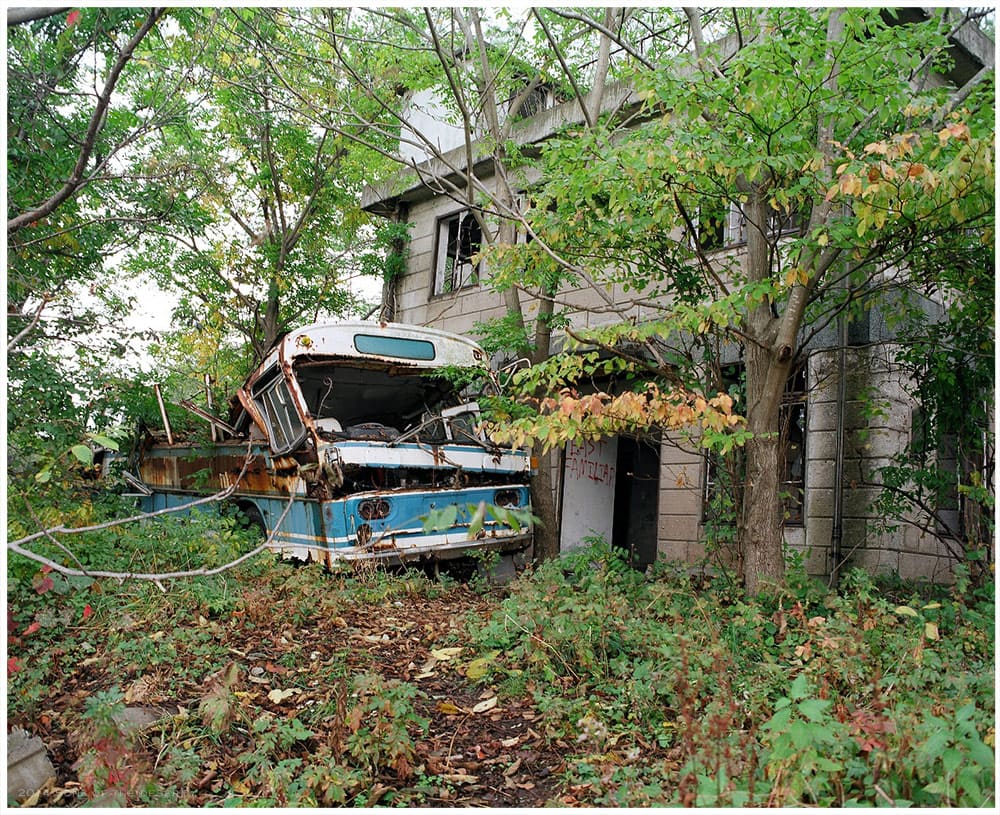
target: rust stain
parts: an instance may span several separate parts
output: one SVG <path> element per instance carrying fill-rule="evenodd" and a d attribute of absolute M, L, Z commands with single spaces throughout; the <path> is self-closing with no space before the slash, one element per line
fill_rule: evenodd
<path fill-rule="evenodd" d="M 180 454 L 163 456 L 144 456 L 139 465 L 139 475 L 146 484 L 155 487 L 202 491 L 206 489 L 216 491 L 230 487 L 235 483 L 242 469 L 245 458 L 243 454 L 228 453 L 206 454 L 193 448 L 185 455 L 174 447 L 168 452 Z M 270 490 L 270 479 L 260 459 L 255 457 L 248 466 L 238 487 L 239 491 L 255 491 L 264 492 Z"/>

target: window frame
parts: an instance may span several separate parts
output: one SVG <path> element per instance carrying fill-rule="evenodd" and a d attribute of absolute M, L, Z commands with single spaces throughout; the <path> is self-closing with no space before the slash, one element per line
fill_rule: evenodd
<path fill-rule="evenodd" d="M 290 452 L 300 445 L 306 437 L 307 430 L 290 384 L 277 366 L 260 378 L 262 383 L 254 388 L 252 397 L 267 426 L 269 441 L 274 453 L 280 455 Z"/>
<path fill-rule="evenodd" d="M 779 430 L 782 449 L 782 468 L 779 478 L 783 522 L 786 527 L 802 528 L 806 523 L 806 495 L 808 464 L 808 383 L 807 364 L 805 361 L 793 371 L 787 382 L 780 407 Z M 704 456 L 700 522 L 704 524 L 718 521 L 711 511 L 719 478 L 716 472 L 721 465 L 717 455 L 708 450 Z M 801 433 L 801 441 L 795 460 L 800 462 L 801 476 L 794 478 L 788 476 L 793 464 L 788 455 L 789 435 L 793 418 Z M 731 370 L 732 385 L 738 387 L 743 375 L 743 363 L 734 363 L 723 367 Z"/>
<path fill-rule="evenodd" d="M 744 245 L 747 241 L 748 223 L 747 217 L 742 208 L 737 202 L 730 202 L 725 224 L 723 242 L 724 247 Z M 802 214 L 797 208 L 789 213 L 782 212 L 772 209 L 768 209 L 768 236 L 773 237 L 801 234 L 802 230 Z"/>
<path fill-rule="evenodd" d="M 435 223 L 435 233 L 433 276 L 431 292 L 432 296 L 443 296 L 478 287 L 482 278 L 483 263 L 481 259 L 473 262 L 473 258 L 483 250 L 483 231 L 476 214 L 476 209 L 466 208 L 438 218 Z M 473 234 L 468 241 L 470 251 L 466 254 L 461 253 L 465 240 L 462 233 L 466 226 Z M 449 258 L 453 261 L 451 268 L 447 268 Z M 452 236 L 452 225 L 456 227 Z M 454 245 L 454 254 L 451 250 Z"/>

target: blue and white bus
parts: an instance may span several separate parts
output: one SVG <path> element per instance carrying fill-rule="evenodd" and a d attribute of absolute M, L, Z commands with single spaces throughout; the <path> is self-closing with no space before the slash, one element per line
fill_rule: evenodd
<path fill-rule="evenodd" d="M 148 436 L 139 452 L 135 482 L 147 511 L 172 507 L 226 489 L 246 517 L 270 536 L 272 547 L 286 557 L 319 561 L 331 567 L 336 561 L 376 560 L 395 563 L 456 558 L 486 549 L 527 559 L 531 542 L 531 524 L 505 523 L 510 514 L 496 511 L 472 527 L 469 506 L 496 506 L 528 515 L 531 462 L 527 453 L 493 444 L 479 432 L 479 404 L 463 400 L 449 371 L 475 369 L 491 382 L 488 360 L 482 349 L 468 338 L 439 330 L 405 325 L 347 321 L 312 325 L 290 332 L 277 343 L 233 398 L 222 439 L 205 444 Z M 449 519 L 433 528 L 423 522 L 428 517 Z"/>

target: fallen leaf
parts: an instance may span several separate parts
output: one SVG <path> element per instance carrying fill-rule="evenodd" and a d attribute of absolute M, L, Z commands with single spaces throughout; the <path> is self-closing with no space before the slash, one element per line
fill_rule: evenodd
<path fill-rule="evenodd" d="M 249 795 L 251 791 L 249 785 L 245 780 L 235 779 L 230 782 L 230 789 L 238 795 Z"/>
<path fill-rule="evenodd" d="M 445 648 L 432 650 L 431 654 L 433 658 L 439 661 L 447 661 L 461 654 L 463 649 L 460 647 L 449 647 Z"/>
<path fill-rule="evenodd" d="M 469 784 L 476 783 L 479 777 L 460 772 L 441 775 L 441 778 L 455 784 Z"/>
<path fill-rule="evenodd" d="M 499 653 L 497 650 L 482 657 L 472 660 L 466 668 L 465 674 L 468 679 L 475 681 L 481 679 L 489 672 L 492 662 Z"/>
<path fill-rule="evenodd" d="M 521 766 L 522 762 L 522 758 L 517 758 L 502 774 L 507 777 L 514 775 Z"/>
<path fill-rule="evenodd" d="M 269 685 L 271 682 L 270 678 L 265 677 L 249 675 L 248 677 L 249 681 L 258 684 L 265 684 Z"/>
<path fill-rule="evenodd" d="M 298 694 L 299 690 L 295 688 L 291 688 L 287 689 L 273 689 L 268 694 L 268 699 L 275 704 L 280 704 L 287 699 Z"/>
<path fill-rule="evenodd" d="M 497 697 L 495 695 L 479 703 L 472 708 L 472 712 L 477 714 L 486 712 L 496 707 L 498 703 Z"/>
<path fill-rule="evenodd" d="M 437 705 L 437 710 L 446 715 L 454 715 L 467 712 L 450 702 L 439 702 Z"/>

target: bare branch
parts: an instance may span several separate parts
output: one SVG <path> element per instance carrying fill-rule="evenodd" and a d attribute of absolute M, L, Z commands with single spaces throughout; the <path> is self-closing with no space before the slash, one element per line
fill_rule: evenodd
<path fill-rule="evenodd" d="M 6 24 L 8 27 L 27 23 L 57 15 L 70 10 L 70 7 L 25 7 L 21 8 L 11 8 L 7 10 L 7 19 Z"/>
<path fill-rule="evenodd" d="M 76 193 L 84 183 L 84 172 L 95 147 L 98 135 L 104 124 L 111 98 L 123 70 L 132 57 L 135 50 L 148 33 L 153 29 L 165 12 L 166 8 L 157 8 L 151 10 L 135 35 L 131 38 L 118 55 L 109 73 L 94 110 L 76 163 L 70 176 L 61 189 L 38 207 L 8 220 L 7 232 L 9 236 L 29 224 L 49 215 Z"/>
<path fill-rule="evenodd" d="M 608 28 L 589 17 L 566 9 L 552 8 L 552 12 L 565 19 L 574 20 L 585 23 L 589 27 L 607 37 L 647 69 L 653 70 L 656 66 L 648 60 L 628 43 Z"/>
<path fill-rule="evenodd" d="M 51 299 L 51 296 L 45 295 L 40 304 L 36 310 L 30 323 L 9 341 L 7 347 L 8 352 L 18 345 L 22 339 L 30 333 L 37 325 L 46 306 Z"/>
<path fill-rule="evenodd" d="M 584 96 L 566 62 L 562 53 L 544 20 L 540 14 L 538 8 L 532 8 L 532 13 L 542 29 L 562 68 L 564 74 L 569 81 L 585 118 L 588 129 L 593 129 L 595 123 L 591 116 L 589 108 L 584 102 Z"/>

